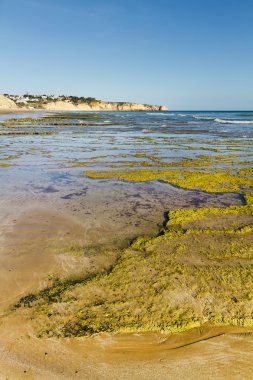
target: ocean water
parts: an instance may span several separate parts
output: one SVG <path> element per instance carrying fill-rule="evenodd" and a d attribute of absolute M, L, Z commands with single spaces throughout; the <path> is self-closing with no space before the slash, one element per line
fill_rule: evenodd
<path fill-rule="evenodd" d="M 143 168 L 147 170 L 154 168 L 157 162 L 162 163 L 180 163 L 181 158 L 194 158 L 200 155 L 214 156 L 232 154 L 236 157 L 234 166 L 247 159 L 246 167 L 252 165 L 253 145 L 253 111 L 217 112 L 191 111 L 145 112 L 72 112 L 62 113 L 62 119 L 55 118 L 53 113 L 40 112 L 28 114 L 0 115 L 0 163 L 7 163 L 12 166 L 0 168 L 0 213 L 5 216 L 5 222 L 12 220 L 25 208 L 37 205 L 66 212 L 94 227 L 98 231 L 93 241 L 104 241 L 104 237 L 99 231 L 100 224 L 110 226 L 106 239 L 113 235 L 117 241 L 148 233 L 156 233 L 161 227 L 168 210 L 173 208 L 210 205 L 215 206 L 225 206 L 231 204 L 240 204 L 242 200 L 238 194 L 210 194 L 196 190 L 179 189 L 174 186 L 156 181 L 141 183 L 130 183 L 113 180 L 92 180 L 82 175 L 85 170 L 109 170 Z M 49 116 L 48 121 L 34 122 L 30 120 L 23 122 L 15 121 L 6 127 L 3 122 L 14 117 L 21 119 L 29 117 Z"/>
<path fill-rule="evenodd" d="M 124 131 L 124 127 L 127 127 L 129 132 L 137 130 L 158 132 L 164 129 L 168 132 L 181 133 L 187 132 L 192 133 L 199 131 L 201 133 L 217 133 L 220 137 L 225 133 L 233 134 L 241 138 L 240 134 L 236 135 L 238 129 L 246 135 L 252 137 L 253 111 L 166 111 L 144 112 L 146 111 L 132 112 L 123 111 L 117 112 L 100 111 L 98 112 L 68 112 L 68 115 L 73 113 L 73 121 L 79 121 L 74 115 L 91 115 L 91 123 L 94 122 L 92 115 L 99 115 L 99 123 L 101 127 L 105 125 L 110 125 L 110 123 L 118 123 L 118 131 Z M 35 117 L 40 117 L 51 113 L 40 112 L 21 114 L 23 113 L 0 115 L 0 121 L 12 118 Z M 191 128 L 189 132 L 187 126 Z M 221 128 L 227 126 L 230 128 Z M 55 113 L 51 112 L 52 116 Z M 110 131 L 110 128 L 106 130 Z"/>
<path fill-rule="evenodd" d="M 238 146 L 252 143 L 253 133 L 253 111 L 219 112 L 177 111 L 179 112 L 77 112 L 67 113 L 69 119 L 61 120 L 56 126 L 51 119 L 46 123 L 41 124 L 25 123 L 21 126 L 14 124 L 7 129 L 1 123 L 7 118 L 13 118 L 13 115 L 0 115 L 0 128 L 0 133 L 13 133 L 8 136 L 2 136 L 0 141 L 2 148 L 5 144 L 5 149 L 1 149 L 1 156 L 16 153 L 21 154 L 20 160 L 14 161 L 19 165 L 47 165 L 54 166 L 54 163 L 71 159 L 82 160 L 93 159 L 99 156 L 98 169 L 103 162 L 102 157 L 116 156 L 116 162 L 121 155 L 123 159 L 137 151 L 155 153 L 158 158 L 161 154 L 167 159 L 197 154 L 198 148 L 203 149 L 218 146 L 225 151 L 232 144 L 231 140 L 235 139 Z M 35 153 L 44 150 L 44 154 L 40 154 L 38 162 L 35 154 L 29 155 L 31 147 Z M 39 133 L 36 135 L 14 135 L 19 131 Z M 46 152 L 51 156 L 52 160 L 45 160 Z M 54 133 L 54 135 L 38 135 L 43 132 Z M 88 125 L 83 125 L 82 115 L 86 115 L 85 123 Z M 41 118 L 43 113 L 30 114 Z M 22 118 L 25 114 L 18 114 L 14 117 Z M 53 117 L 53 113 L 44 115 Z M 12 142 L 8 150 L 8 142 Z M 25 150 L 25 156 L 21 153 Z"/>

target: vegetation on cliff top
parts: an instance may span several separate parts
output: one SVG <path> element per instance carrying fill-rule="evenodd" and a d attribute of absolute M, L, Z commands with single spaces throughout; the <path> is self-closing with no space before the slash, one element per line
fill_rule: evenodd
<path fill-rule="evenodd" d="M 94 107 L 98 106 L 107 109 L 108 105 L 119 109 L 120 110 L 127 108 L 131 109 L 133 107 L 145 108 L 151 110 L 167 110 L 167 107 L 161 106 L 156 106 L 145 104 L 140 104 L 128 102 L 113 102 L 98 100 L 93 97 L 84 97 L 60 95 L 32 95 L 27 93 L 23 95 L 19 95 L 5 94 L 0 96 L 5 100 L 6 108 L 20 108 L 39 109 L 48 108 L 47 106 L 58 104 L 69 106 L 77 107 L 77 106 L 81 107 L 84 105 L 90 107 Z"/>

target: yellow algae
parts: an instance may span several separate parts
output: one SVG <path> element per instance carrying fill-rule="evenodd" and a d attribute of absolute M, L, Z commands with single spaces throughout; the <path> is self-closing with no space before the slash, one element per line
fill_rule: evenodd
<path fill-rule="evenodd" d="M 166 226 L 157 237 L 139 237 L 128 247 L 115 256 L 113 264 L 99 271 L 93 271 L 86 275 L 73 278 L 55 280 L 42 291 L 22 297 L 16 304 L 13 311 L 29 318 L 38 336 L 60 336 L 65 337 L 89 335 L 101 332 L 128 332 L 157 331 L 175 332 L 182 331 L 206 324 L 253 326 L 253 198 L 253 194 L 245 190 L 252 189 L 252 168 L 217 168 L 216 166 L 237 162 L 239 156 L 235 154 L 211 156 L 200 155 L 192 159 L 184 158 L 177 162 L 167 163 L 155 160 L 153 156 L 146 156 L 136 153 L 134 158 L 141 158 L 140 162 L 122 161 L 115 164 L 128 165 L 133 169 L 121 170 L 87 171 L 83 173 L 86 177 L 139 182 L 158 179 L 188 189 L 198 189 L 210 192 L 244 192 L 245 205 L 220 208 L 211 207 L 171 210 L 168 214 L 168 221 Z M 83 248 L 77 245 L 69 248 L 69 254 L 75 258 L 82 255 Z M 162 165 L 167 169 L 135 169 L 135 165 L 145 166 Z M 79 167 L 87 164 L 82 161 L 71 163 Z M 93 259 L 92 252 L 88 258 Z M 181 165 L 182 169 L 175 169 Z"/>
<path fill-rule="evenodd" d="M 125 181 L 130 181 L 139 182 L 155 180 L 159 179 L 173 184 L 183 188 L 203 190 L 209 192 L 241 192 L 241 188 L 253 188 L 253 177 L 245 176 L 245 172 L 238 171 L 237 175 L 226 171 L 213 171 L 185 170 L 172 169 L 170 170 L 148 170 L 140 169 L 138 170 L 119 170 L 97 171 L 89 171 L 83 172 L 87 177 L 97 179 L 111 179 L 113 178 Z"/>
<path fill-rule="evenodd" d="M 214 172 L 190 171 L 181 173 L 182 179 L 178 174 L 178 178 L 167 179 L 166 182 L 170 182 L 180 187 L 191 189 L 198 189 L 203 190 L 209 192 L 241 192 L 241 188 L 249 188 L 253 187 L 253 178 L 248 178 L 243 176 L 239 174 L 233 174 L 226 171 Z"/>
<path fill-rule="evenodd" d="M 2 157 L 1 156 L 0 161 L 4 161 L 16 159 L 20 158 L 20 156 L 18 155 L 7 155 L 9 156 Z"/>
<path fill-rule="evenodd" d="M 128 158 L 127 160 L 114 160 L 115 156 L 109 154 L 104 156 L 93 157 L 89 160 L 90 164 L 94 163 L 99 164 L 112 169 L 115 168 L 121 169 L 140 168 L 144 168 L 148 167 L 153 168 L 169 168 L 173 169 L 188 168 L 198 168 L 203 171 L 209 169 L 209 171 L 220 170 L 226 167 L 226 172 L 230 170 L 232 171 L 236 169 L 234 167 L 228 168 L 227 165 L 236 165 L 241 167 L 252 164 L 252 154 L 243 154 L 239 155 L 235 154 L 213 155 L 197 155 L 193 158 L 185 157 L 172 162 L 164 161 L 162 157 L 147 154 L 143 153 L 137 153 L 120 156 Z M 86 166 L 85 161 L 75 161 L 71 167 Z M 249 157 L 249 160 L 242 160 L 243 157 Z M 105 160 L 101 162 L 99 158 L 105 158 Z M 120 158 L 118 155 L 116 158 Z"/>
<path fill-rule="evenodd" d="M 244 224 L 248 225 L 250 222 L 253 223 L 253 193 L 245 193 L 244 196 L 247 205 L 241 206 L 232 206 L 221 208 L 209 207 L 199 208 L 181 209 L 171 210 L 168 215 L 167 227 L 187 228 L 188 229 L 192 222 L 197 223 L 203 227 L 203 223 L 212 223 L 212 228 L 216 229 L 218 228 L 222 228 L 221 222 L 223 221 L 223 225 L 227 227 L 227 226 L 232 224 L 236 226 L 243 223 L 243 220 L 247 220 Z"/>
<path fill-rule="evenodd" d="M 163 233 L 156 237 L 139 237 L 128 248 L 123 250 L 114 264 L 106 273 L 101 273 L 90 277 L 64 281 L 58 281 L 50 287 L 37 294 L 31 294 L 21 300 L 16 306 L 29 316 L 39 336 L 80 336 L 103 332 L 129 332 L 158 331 L 175 332 L 184 331 L 203 324 L 253 326 L 253 295 L 252 291 L 253 281 L 253 231 L 250 219 L 253 215 L 253 193 L 248 192 L 244 194 L 246 204 L 242 206 L 230 206 L 222 208 L 205 208 L 182 210 L 173 210 L 169 212 L 169 221 Z M 74 246 L 74 251 L 79 251 L 79 247 Z M 241 220 L 235 225 L 234 220 Z M 211 225 L 204 224 L 211 221 Z"/>
<path fill-rule="evenodd" d="M 76 163 L 70 162 L 68 162 L 66 163 L 71 165 L 68 167 L 73 168 L 87 166 L 92 164 L 92 162 L 88 162 L 80 161 Z"/>

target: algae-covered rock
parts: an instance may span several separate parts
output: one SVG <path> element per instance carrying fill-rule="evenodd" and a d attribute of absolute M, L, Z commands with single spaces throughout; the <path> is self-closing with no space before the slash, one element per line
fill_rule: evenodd
<path fill-rule="evenodd" d="M 141 182 L 155 180 L 161 180 L 178 186 L 183 188 L 203 190 L 209 192 L 241 192 L 243 188 L 250 189 L 248 188 L 253 188 L 253 182 L 252 171 L 245 176 L 245 173 L 239 170 L 235 173 L 231 173 L 229 170 L 225 171 L 184 170 L 172 169 L 165 169 L 163 170 L 159 169 L 153 170 L 137 169 L 135 170 L 118 170 L 96 171 L 88 171 L 84 172 L 87 177 L 95 179 L 107 179 L 114 178 L 125 181 Z"/>
<path fill-rule="evenodd" d="M 121 332 L 160 331 L 173 332 L 184 331 L 203 324 L 248 326 L 253 326 L 253 249 L 253 198 L 252 193 L 245 193 L 245 206 L 232 206 L 221 208 L 205 208 L 169 211 L 169 220 L 163 234 L 156 237 L 147 237 L 137 238 L 127 249 L 123 250 L 109 272 L 74 282 L 58 283 L 36 295 L 29 295 L 29 308 L 25 297 L 19 304 L 19 310 L 23 304 L 23 311 L 32 318 L 34 327 L 39 336 L 82 336 L 102 332 Z"/>

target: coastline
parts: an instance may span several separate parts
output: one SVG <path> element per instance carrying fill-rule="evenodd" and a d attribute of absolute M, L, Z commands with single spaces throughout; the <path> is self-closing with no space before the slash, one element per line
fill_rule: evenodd
<path fill-rule="evenodd" d="M 24 113 L 37 111 L 41 111 L 43 110 L 27 109 L 22 109 L 19 108 L 15 109 L 0 109 L 0 115 L 20 113 Z"/>
<path fill-rule="evenodd" d="M 37 98 L 34 96 L 18 96 L 0 95 L 0 109 L 4 110 L 15 110 L 18 108 L 17 103 L 22 104 L 24 111 L 28 105 L 32 108 L 28 108 L 37 111 L 43 110 L 54 111 L 166 111 L 169 109 L 165 106 L 139 103 L 127 102 L 113 102 L 98 100 L 94 98 L 82 98 L 70 96 L 71 97 L 37 96 Z"/>
<path fill-rule="evenodd" d="M 253 328 L 230 326 L 203 325 L 181 333 L 144 332 L 132 333 L 99 333 L 89 337 L 61 338 L 38 338 L 31 327 L 29 318 L 23 312 L 19 315 L 9 314 L 1 318 L 0 335 L 1 344 L 0 357 L 0 376 L 1 380 L 7 377 L 32 380 L 63 379 L 72 379 L 105 380 L 112 379 L 137 380 L 141 378 L 153 380 L 167 379 L 169 373 L 175 380 L 179 380 L 186 377 L 190 380 L 203 380 L 203 370 L 206 378 L 214 380 L 218 378 L 228 378 L 227 368 L 229 364 L 229 373 L 236 376 L 238 370 L 243 364 L 245 378 L 249 380 L 252 367 L 247 364 L 253 360 L 253 353 L 249 349 L 253 343 Z M 44 224 L 51 219 L 52 225 L 56 223 L 55 228 L 59 228 L 59 233 L 68 233 L 68 239 L 74 243 L 82 237 L 82 228 L 73 220 L 46 213 L 42 210 L 36 209 L 38 227 L 42 230 L 46 228 L 48 236 L 46 241 L 44 233 L 35 245 L 31 242 L 29 251 L 35 250 L 38 245 L 45 256 L 39 260 L 36 256 L 34 262 L 30 261 L 29 268 L 33 272 L 45 262 L 46 266 L 46 274 L 53 262 L 53 257 L 47 254 L 45 249 L 53 236 L 55 241 L 57 233 L 50 224 Z M 14 243 L 24 235 L 24 218 L 20 226 L 10 230 L 5 240 L 10 250 L 10 231 L 15 239 Z M 30 280 L 24 272 L 24 278 L 19 278 L 19 282 L 24 281 L 24 292 Z M 28 226 L 32 223 L 34 229 L 34 222 L 26 211 L 26 222 Z M 224 368 L 224 358 L 221 354 L 224 346 L 226 347 L 226 364 Z M 206 364 L 210 362 L 215 363 L 215 374 L 212 367 Z M 57 251 L 54 242 L 54 250 L 57 258 Z M 203 356 L 207 362 L 203 367 Z M 15 257 L 17 271 L 18 257 Z M 22 235 L 17 234 L 20 228 Z M 35 282 L 34 289 L 39 286 Z M 41 274 L 38 279 L 41 284 Z M 11 265 L 7 262 L 7 268 Z M 241 355 L 238 357 L 238 349 Z"/>
<path fill-rule="evenodd" d="M 134 129 L 136 140 L 132 140 L 132 125 L 127 135 L 127 120 L 121 131 L 114 114 L 105 132 L 103 116 L 79 115 L 77 121 L 67 112 L 63 115 L 41 118 L 35 124 L 31 119 L 10 121 L 5 127 L 14 134 L 35 129 L 36 137 L 3 137 L 2 161 L 11 165 L 8 169 L 3 167 L 2 206 L 1 210 L 6 226 L 1 226 L 1 256 L 2 302 L 1 306 L 8 314 L 1 318 L 0 378 L 57 379 L 168 379 L 168 372 L 173 378 L 206 379 L 228 378 L 227 365 L 235 378 L 242 365 L 244 378 L 250 378 L 251 369 L 247 362 L 252 360 L 253 329 L 240 308 L 245 299 L 250 303 L 251 291 L 245 292 L 246 283 L 250 286 L 251 273 L 243 273 L 241 286 L 240 272 L 243 268 L 248 271 L 252 258 L 250 252 L 245 252 L 246 240 L 240 241 L 250 234 L 252 219 L 252 203 L 241 187 L 249 186 L 251 150 L 247 140 L 240 145 L 229 137 L 225 142 L 231 147 L 231 152 L 216 145 L 207 145 L 204 134 L 194 156 L 168 161 L 164 160 L 171 147 L 168 138 L 163 144 L 146 133 L 144 127 Z M 113 234 L 118 242 L 128 227 L 128 237 L 137 238 L 122 248 L 120 260 L 116 261 L 110 250 L 102 252 L 97 239 L 102 236 L 108 239 Z M 68 337 L 62 338 L 69 321 L 86 332 L 85 320 L 97 331 L 109 331 L 81 337 L 82 331 L 72 329 Z M 129 333 L 110 333 L 115 312 L 120 317 L 114 323 Z M 248 327 L 229 325 L 231 303 L 235 323 L 248 323 Z M 58 134 L 45 138 L 40 134 L 49 127 L 56 129 Z M 128 305 L 137 312 L 138 319 L 128 319 Z M 171 331 L 189 330 L 179 333 L 156 333 L 158 327 L 162 331 L 171 326 Z M 211 313 L 206 313 L 207 306 L 212 313 L 214 324 L 206 322 Z M 98 311 L 99 320 L 88 314 L 91 309 Z M 203 326 L 190 329 L 191 321 L 195 323 L 203 322 Z M 242 156 L 238 170 L 235 176 L 235 161 Z M 146 314 L 151 332 L 145 332 L 145 321 Z M 155 284 L 154 293 L 150 294 L 147 284 Z M 167 316 L 174 310 L 180 311 L 170 320 Z M 238 248 L 238 253 L 229 245 L 232 239 Z M 163 139 L 165 128 L 161 127 L 157 132 Z M 52 277 L 64 278 L 62 282 L 54 283 Z M 159 204 L 151 200 L 163 194 Z M 162 211 L 151 218 L 153 208 Z M 165 121 L 157 116 L 155 120 L 163 126 Z M 190 144 L 200 140 L 192 134 Z M 140 223 L 144 223 L 142 233 L 137 232 Z M 115 125 L 120 140 L 115 142 Z M 172 133 L 172 124 L 168 117 L 169 133 Z M 226 299 L 227 314 L 224 306 L 220 299 Z M 180 144 L 176 139 L 176 158 Z M 156 157 L 149 155 L 155 146 Z M 153 121 L 146 115 L 147 126 Z M 59 143 L 68 141 L 63 150 Z M 101 143 L 106 150 L 100 155 Z M 238 284 L 234 275 L 238 269 Z M 75 282 L 64 282 L 68 277 Z M 181 134 L 185 124 L 179 126 Z M 74 134 L 69 133 L 75 124 Z M 155 325 L 161 319 L 164 324 Z M 7 308 L 15 303 L 18 307 Z M 195 315 L 189 314 L 192 307 Z M 84 153 L 83 137 L 86 142 Z M 134 293 L 139 286 L 140 293 Z M 181 200 L 173 204 L 177 197 Z M 190 246 L 191 252 L 184 250 Z M 181 203 L 184 196 L 187 202 Z"/>

